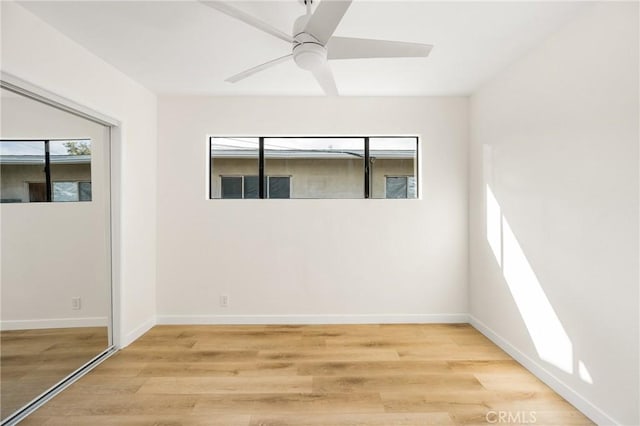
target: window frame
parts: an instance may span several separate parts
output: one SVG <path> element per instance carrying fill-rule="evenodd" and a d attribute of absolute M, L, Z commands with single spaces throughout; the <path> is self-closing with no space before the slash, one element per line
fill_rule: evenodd
<path fill-rule="evenodd" d="M 385 198 L 374 198 L 372 192 L 371 171 L 372 167 L 370 159 L 370 139 L 413 139 L 415 143 L 415 166 L 416 198 L 406 198 L 407 199 L 419 200 L 421 191 L 420 170 L 421 155 L 420 142 L 421 137 L 418 135 L 389 135 L 357 136 L 353 135 L 345 136 L 333 135 L 313 136 L 309 135 L 301 136 L 293 136 L 289 135 L 285 136 L 273 135 L 268 136 L 208 135 L 207 167 L 208 173 L 207 183 L 208 187 L 208 199 L 212 200 L 227 199 L 222 197 L 221 181 L 220 184 L 220 198 L 214 198 L 212 180 L 212 165 L 214 157 L 212 155 L 212 147 L 214 139 L 232 139 L 236 138 L 243 139 L 258 139 L 258 199 L 268 199 L 268 189 L 265 185 L 268 176 L 265 176 L 265 139 L 362 139 L 364 142 L 363 172 L 364 186 L 364 193 L 362 199 L 379 199 L 390 200 L 390 198 L 386 198 L 386 184 L 385 187 Z M 287 199 L 298 199 L 291 197 L 292 182 L 292 176 L 288 176 L 290 184 L 290 197 Z M 242 199 L 244 199 L 244 175 L 242 175 L 243 195 Z M 335 198 L 340 200 L 357 199 L 362 198 Z M 310 199 L 333 199 L 331 198 L 307 198 Z M 232 177 L 237 175 L 223 175 L 226 176 Z M 397 177 L 408 177 L 406 175 Z M 286 177 L 284 176 L 273 176 L 276 177 Z M 221 179 L 222 175 L 218 175 Z"/>

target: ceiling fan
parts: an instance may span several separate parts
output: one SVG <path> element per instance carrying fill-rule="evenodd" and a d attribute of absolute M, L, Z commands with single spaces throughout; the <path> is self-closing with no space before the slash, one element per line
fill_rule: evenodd
<path fill-rule="evenodd" d="M 327 60 L 368 58 L 413 57 L 427 57 L 433 46 L 427 44 L 333 36 L 334 32 L 350 5 L 352 0 L 322 0 L 312 14 L 312 4 L 314 0 L 298 0 L 306 6 L 306 14 L 298 17 L 294 23 L 292 34 L 290 35 L 275 28 L 269 24 L 225 2 L 200 0 L 206 5 L 291 44 L 292 53 L 272 60 L 237 74 L 227 79 L 228 82 L 234 83 L 275 65 L 292 59 L 300 68 L 310 71 L 327 95 L 338 95 L 336 84 Z"/>

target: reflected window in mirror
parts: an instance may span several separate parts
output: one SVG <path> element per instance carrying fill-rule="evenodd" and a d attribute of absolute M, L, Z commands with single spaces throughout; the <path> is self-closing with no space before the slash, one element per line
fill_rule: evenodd
<path fill-rule="evenodd" d="M 91 139 L 75 139 L 73 140 L 48 140 L 36 141 L 0 140 L 0 202 L 5 203 L 53 202 L 75 202 L 92 200 L 91 175 Z"/>

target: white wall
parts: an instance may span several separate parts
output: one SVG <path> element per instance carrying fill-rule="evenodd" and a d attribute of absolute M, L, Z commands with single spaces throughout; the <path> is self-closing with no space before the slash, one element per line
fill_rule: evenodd
<path fill-rule="evenodd" d="M 583 13 L 472 96 L 471 107 L 470 192 L 470 307 L 474 323 L 508 350 L 592 418 L 601 423 L 638 424 L 639 379 L 638 206 L 638 3 L 590 4 Z"/>
<path fill-rule="evenodd" d="M 153 324 L 155 312 L 156 236 L 156 99 L 155 95 L 47 24 L 14 2 L 1 1 L 2 25 L 1 65 L 2 70 L 121 121 L 119 156 L 114 158 L 115 174 L 121 178 L 121 186 L 114 189 L 119 195 L 120 215 L 118 232 L 120 236 L 118 249 L 119 270 L 114 278 L 121 294 L 119 343 L 126 345 Z"/>
<path fill-rule="evenodd" d="M 92 156 L 91 160 L 92 202 L 56 203 L 22 203 L 0 204 L 0 264 L 1 294 L 0 326 L 3 330 L 18 329 L 99 326 L 107 326 L 110 307 L 108 249 L 109 188 L 108 159 L 108 131 L 106 127 L 41 103 L 2 90 L 0 117 L 0 139 L 55 139 L 74 138 L 91 139 Z M 81 297 L 81 310 L 71 310 L 71 297 Z M 44 181 L 43 166 L 31 166 L 40 172 L 37 181 Z M 24 192 L 24 176 L 18 176 L 20 190 Z M 53 165 L 52 174 L 60 167 Z M 44 156 L 44 143 L 41 147 Z"/>
<path fill-rule="evenodd" d="M 466 321 L 467 304 L 467 160 L 468 127 L 467 98 L 258 98 L 160 97 L 158 110 L 159 136 L 158 167 L 158 278 L 157 301 L 159 322 L 347 322 L 372 321 Z M 422 200 L 207 200 L 207 135 L 367 135 L 419 135 L 422 139 Z M 219 307 L 219 295 L 229 295 L 229 308 Z"/>

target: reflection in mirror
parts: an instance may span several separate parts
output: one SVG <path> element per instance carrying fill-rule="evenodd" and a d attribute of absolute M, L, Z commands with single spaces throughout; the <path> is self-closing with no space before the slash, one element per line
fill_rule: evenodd
<path fill-rule="evenodd" d="M 4 420 L 106 350 L 111 344 L 110 333 L 111 315 L 109 189 L 109 135 L 107 127 L 3 89 L 1 93 L 0 167 L 1 275 L 0 351 L 0 420 Z"/>
<path fill-rule="evenodd" d="M 23 202 L 40 202 L 91 201 L 91 140 L 63 140 L 23 141 L 3 140 L 0 143 L 0 171 L 1 175 L 0 196 L 0 202 L 6 203 Z"/>

